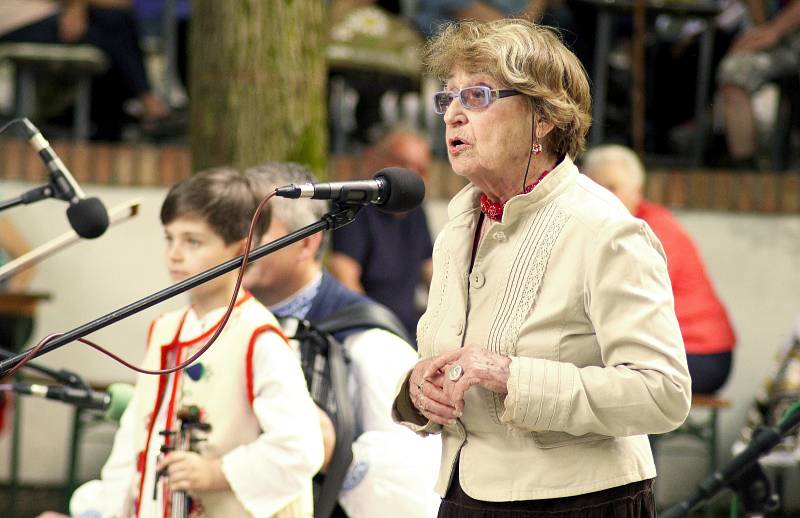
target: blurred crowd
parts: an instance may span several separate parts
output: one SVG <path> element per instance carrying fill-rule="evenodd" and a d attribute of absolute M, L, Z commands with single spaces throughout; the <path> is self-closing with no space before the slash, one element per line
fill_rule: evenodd
<path fill-rule="evenodd" d="M 775 127 L 779 117 L 796 118 L 799 85 L 800 7 L 796 1 L 694 0 L 717 13 L 714 17 L 696 18 L 680 13 L 685 2 L 664 2 L 652 10 L 645 45 L 646 153 L 652 155 L 686 155 L 701 131 L 708 142 L 702 165 L 751 170 L 768 167 L 765 149 L 776 137 L 793 145 L 792 124 Z M 446 22 L 462 19 L 488 20 L 518 15 L 555 28 L 593 78 L 599 2 L 593 0 L 333 0 L 329 2 L 329 110 L 330 150 L 335 153 L 357 153 L 377 141 L 388 129 L 398 124 L 425 132 L 432 143 L 440 142 L 441 123 L 427 108 L 427 96 L 438 88 L 433 79 L 424 77 L 417 48 Z M 23 42 L 64 45 L 92 45 L 107 56 L 107 67 L 92 76 L 90 139 L 106 141 L 132 140 L 181 141 L 187 133 L 187 36 L 191 18 L 190 0 L 4 0 L 0 5 L 0 110 L 7 119 L 15 113 L 15 60 L 7 45 Z M 643 44 L 633 38 L 630 5 L 620 0 L 621 9 L 612 19 L 607 93 L 593 98 L 605 108 L 604 142 L 631 145 L 632 46 Z M 703 128 L 696 119 L 694 74 L 700 58 L 700 34 L 713 30 L 713 47 L 706 113 L 713 124 Z M 37 89 L 37 118 L 69 126 L 72 107 L 68 94 L 41 81 Z M 444 149 L 434 144 L 433 155 L 444 159 Z M 369 57 L 359 56 L 359 48 L 370 48 Z"/>

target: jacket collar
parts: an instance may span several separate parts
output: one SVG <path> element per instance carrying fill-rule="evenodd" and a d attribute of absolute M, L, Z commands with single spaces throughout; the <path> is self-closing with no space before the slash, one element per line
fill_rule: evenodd
<path fill-rule="evenodd" d="M 521 213 L 537 209 L 545 204 L 575 179 L 579 171 L 569 156 L 566 156 L 530 193 L 516 195 L 505 204 L 502 224 L 515 219 Z M 449 219 L 459 226 L 472 224 L 473 216 L 480 211 L 480 201 L 481 191 L 471 182 L 455 195 L 448 205 L 448 213 Z"/>

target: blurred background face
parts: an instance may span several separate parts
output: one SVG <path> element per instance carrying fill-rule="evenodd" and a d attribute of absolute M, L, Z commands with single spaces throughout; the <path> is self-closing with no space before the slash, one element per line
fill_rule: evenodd
<path fill-rule="evenodd" d="M 243 279 L 243 285 L 256 294 L 259 300 L 265 301 L 270 305 L 281 301 L 293 294 L 296 287 L 293 281 L 301 267 L 301 262 L 305 254 L 303 242 L 299 241 L 265 256 L 249 265 Z M 288 230 L 285 224 L 273 216 L 268 231 L 264 234 L 259 246 L 288 235 Z"/>
<path fill-rule="evenodd" d="M 394 165 L 414 171 L 426 180 L 428 175 L 428 171 L 431 161 L 431 152 L 427 143 L 420 138 L 410 135 L 396 137 L 387 154 L 388 161 L 394 162 L 388 165 Z"/>
<path fill-rule="evenodd" d="M 241 240 L 226 245 L 223 239 L 201 218 L 183 217 L 175 220 L 164 226 L 166 247 L 165 256 L 165 263 L 172 281 L 177 283 L 209 269 L 233 258 L 241 253 Z M 231 278 L 237 272 L 232 272 L 200 285 L 189 291 L 192 297 L 216 294 L 226 289 Z"/>
<path fill-rule="evenodd" d="M 431 161 L 431 152 L 428 143 L 422 138 L 413 134 L 399 133 L 391 136 L 384 142 L 378 145 L 369 152 L 366 157 L 368 166 L 375 169 L 367 173 L 373 173 L 385 167 L 400 167 L 414 171 L 426 181 Z"/>
<path fill-rule="evenodd" d="M 642 186 L 638 185 L 622 164 L 613 161 L 610 161 L 594 166 L 587 174 L 590 178 L 616 195 L 633 215 L 642 200 Z"/>

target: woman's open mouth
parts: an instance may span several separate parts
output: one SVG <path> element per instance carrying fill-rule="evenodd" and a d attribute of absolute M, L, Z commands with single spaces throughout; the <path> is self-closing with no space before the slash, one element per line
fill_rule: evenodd
<path fill-rule="evenodd" d="M 471 145 L 471 144 L 462 138 L 458 137 L 452 137 L 448 139 L 448 152 L 452 155 L 456 155 L 458 154 Z"/>

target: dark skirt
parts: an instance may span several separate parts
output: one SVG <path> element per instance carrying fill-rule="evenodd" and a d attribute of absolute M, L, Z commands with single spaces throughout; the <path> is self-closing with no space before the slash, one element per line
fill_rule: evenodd
<path fill-rule="evenodd" d="M 486 502 L 471 498 L 462 490 L 458 478 L 458 471 L 456 465 L 455 475 L 446 495 L 443 499 L 438 512 L 438 518 L 625 518 L 656 518 L 656 512 L 653 488 L 653 479 L 645 480 L 586 494 L 560 498 L 506 502 Z"/>

